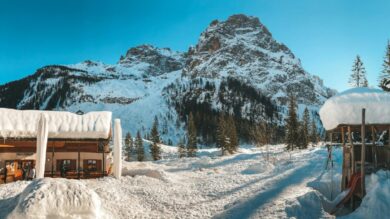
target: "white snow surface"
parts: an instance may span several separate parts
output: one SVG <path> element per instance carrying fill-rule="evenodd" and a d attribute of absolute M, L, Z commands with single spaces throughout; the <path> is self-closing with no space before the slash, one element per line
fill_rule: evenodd
<path fill-rule="evenodd" d="M 43 113 L 47 119 L 48 127 L 48 134 L 49 138 L 61 138 L 80 139 L 78 138 L 89 139 L 101 138 L 105 139 L 109 138 L 111 127 L 111 121 L 112 113 L 107 111 L 99 112 L 92 112 L 82 115 L 78 115 L 70 112 L 52 111 L 22 110 L 19 110 L 0 108 L 0 137 L 5 138 L 37 138 L 38 123 Z"/>
<path fill-rule="evenodd" d="M 41 218 L 178 218 L 323 218 L 335 218 L 324 210 L 324 203 L 331 202 L 340 192 L 339 188 L 340 184 L 339 177 L 341 149 L 334 150 L 335 165 L 331 172 L 323 170 L 328 152 L 323 146 L 300 151 L 286 152 L 283 145 L 270 146 L 270 160 L 266 160 L 265 148 L 241 148 L 238 154 L 215 158 L 216 151 L 208 149 L 199 150 L 202 157 L 178 159 L 173 154 L 167 159 L 155 162 L 123 162 L 123 177 L 119 179 L 111 177 L 87 180 L 46 179 L 29 182 L 19 182 L 0 185 L 0 218 L 13 218 L 41 212 Z M 382 171 L 372 176 L 367 185 L 367 195 L 361 206 L 349 218 L 382 218 L 390 214 L 389 203 L 389 172 Z M 52 194 L 59 194 L 58 198 L 53 198 Z M 205 156 L 209 152 L 212 156 Z M 78 203 L 87 203 L 79 206 Z M 165 153 L 171 153 L 168 149 Z"/>
<path fill-rule="evenodd" d="M 362 109 L 366 108 L 366 124 L 390 124 L 390 94 L 377 89 L 369 88 L 354 88 L 345 91 L 327 100 L 322 107 L 319 112 L 323 125 L 326 130 L 332 130 L 343 124 L 358 125 L 362 123 Z"/>
<path fill-rule="evenodd" d="M 74 180 L 58 179 L 45 178 L 43 179 L 36 180 L 29 184 L 19 196 L 17 204 L 13 211 L 9 214 L 8 218 L 13 219 L 17 219 L 21 218 L 32 219 L 61 218 L 88 218 L 92 219 L 99 218 L 107 218 L 101 210 L 101 202 L 99 197 L 96 192 L 87 187 L 83 182 Z"/>

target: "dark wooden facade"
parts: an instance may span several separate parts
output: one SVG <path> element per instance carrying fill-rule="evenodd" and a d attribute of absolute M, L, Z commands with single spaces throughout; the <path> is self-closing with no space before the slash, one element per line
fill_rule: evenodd
<path fill-rule="evenodd" d="M 87 178 L 92 178 L 104 176 L 108 174 L 106 159 L 108 154 L 110 153 L 109 143 L 109 139 L 48 139 L 47 148 L 47 157 L 46 166 L 51 168 L 46 168 L 45 177 Z M 18 180 L 20 174 L 16 174 L 24 165 L 27 162 L 34 164 L 35 160 L 30 157 L 36 153 L 36 139 L 18 139 L 14 138 L 10 139 L 0 139 L 0 166 L 3 170 L 0 174 L 0 183 L 4 182 L 4 169 L 8 163 L 18 170 L 8 171 L 7 181 Z"/>

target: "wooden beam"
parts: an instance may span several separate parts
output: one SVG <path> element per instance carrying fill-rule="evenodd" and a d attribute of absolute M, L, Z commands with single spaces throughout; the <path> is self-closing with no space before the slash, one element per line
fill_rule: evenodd
<path fill-rule="evenodd" d="M 365 124 L 365 117 L 366 111 L 364 107 L 362 110 L 362 118 L 361 135 L 362 141 L 361 158 L 361 183 L 362 197 L 364 197 L 365 193 L 365 161 L 366 153 L 365 136 L 366 129 Z"/>
<path fill-rule="evenodd" d="M 352 176 L 355 172 L 355 156 L 354 147 L 352 139 L 352 135 L 351 128 L 352 127 L 348 126 L 348 137 L 351 148 L 351 172 L 350 176 Z"/>

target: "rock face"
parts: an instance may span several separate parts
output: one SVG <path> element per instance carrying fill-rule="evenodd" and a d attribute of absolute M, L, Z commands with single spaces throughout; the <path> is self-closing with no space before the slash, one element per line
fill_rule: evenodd
<path fill-rule="evenodd" d="M 302 67 L 300 62 L 286 46 L 274 40 L 271 34 L 265 26 L 261 24 L 258 18 L 241 15 L 233 15 L 223 22 L 213 21 L 207 29 L 202 33 L 197 46 L 190 49 L 188 58 L 183 72 L 186 76 L 193 77 L 216 78 L 233 77 L 243 81 L 259 89 L 265 94 L 282 105 L 286 102 L 287 93 L 294 92 L 299 98 L 299 102 L 304 104 L 317 105 L 323 103 L 323 101 L 333 94 L 333 91 L 323 86 L 321 79 L 307 73 Z"/>
<path fill-rule="evenodd" d="M 165 141 L 172 140 L 175 144 L 183 135 L 188 115 L 192 111 L 195 115 L 199 133 L 206 144 L 211 143 L 216 139 L 206 133 L 214 133 L 217 117 L 222 113 L 233 116 L 238 124 L 251 124 L 259 122 L 273 123 L 283 127 L 288 92 L 297 95 L 300 108 L 308 106 L 313 115 L 317 114 L 318 108 L 327 98 L 333 95 L 334 91 L 324 86 L 321 79 L 306 72 L 302 67 L 300 62 L 286 46 L 276 41 L 268 30 L 257 18 L 243 15 L 233 15 L 225 21 L 213 21 L 201 35 L 196 46 L 191 48 L 185 53 L 175 52 L 165 48 L 161 49 L 148 45 L 143 45 L 129 49 L 116 64 L 106 64 L 89 60 L 78 64 L 63 66 L 57 65 L 47 66 L 37 70 L 34 74 L 23 79 L 0 86 L 0 107 L 24 109 L 38 109 L 79 111 L 108 110 L 113 111 L 113 116 L 121 118 L 125 132 L 130 131 L 133 137 L 138 129 L 143 133 L 149 131 L 155 115 L 159 118 L 161 135 Z M 249 131 L 244 128 L 238 127 L 241 131 L 240 137 Z"/>

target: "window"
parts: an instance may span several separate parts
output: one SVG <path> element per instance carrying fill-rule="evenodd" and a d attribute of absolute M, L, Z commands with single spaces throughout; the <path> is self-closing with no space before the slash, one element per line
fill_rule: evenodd
<path fill-rule="evenodd" d="M 57 160 L 57 171 L 76 171 L 76 160 L 73 160 L 68 159 L 64 160 Z"/>
<path fill-rule="evenodd" d="M 101 160 L 84 160 L 84 170 L 86 170 L 90 172 L 101 171 Z"/>

